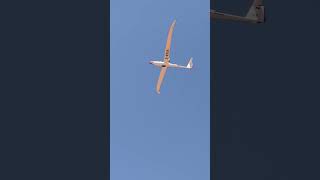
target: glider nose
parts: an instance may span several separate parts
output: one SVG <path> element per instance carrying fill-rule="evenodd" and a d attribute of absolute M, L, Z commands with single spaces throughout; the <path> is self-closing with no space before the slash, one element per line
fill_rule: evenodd
<path fill-rule="evenodd" d="M 149 64 L 152 64 L 152 61 L 149 61 Z"/>

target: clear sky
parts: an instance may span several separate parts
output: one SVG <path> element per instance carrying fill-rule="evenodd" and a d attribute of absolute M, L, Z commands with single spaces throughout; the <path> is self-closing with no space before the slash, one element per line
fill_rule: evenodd
<path fill-rule="evenodd" d="M 195 180 L 209 180 L 210 174 L 210 66 L 210 33 L 209 10 L 209 0 L 187 0 L 183 1 L 177 0 L 111 0 L 111 45 L 111 85 L 111 108 L 111 125 L 110 129 L 111 147 L 111 180 Z M 193 57 L 194 66 L 192 70 L 184 69 L 168 69 L 159 95 L 155 92 L 156 83 L 161 69 L 147 63 L 151 60 L 162 60 L 168 31 L 170 26 L 175 18 L 177 22 L 173 34 L 171 50 L 171 62 L 182 65 L 186 65 L 190 57 Z"/>

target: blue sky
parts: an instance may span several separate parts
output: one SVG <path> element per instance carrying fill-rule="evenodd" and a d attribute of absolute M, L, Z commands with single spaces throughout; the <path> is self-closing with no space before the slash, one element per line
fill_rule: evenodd
<path fill-rule="evenodd" d="M 111 0 L 111 35 L 110 49 L 111 53 L 111 80 L 111 99 L 110 106 L 111 114 L 110 121 L 111 141 L 110 146 L 111 180 L 175 180 L 179 179 L 188 180 L 208 180 L 210 175 L 210 96 L 210 33 L 209 10 L 209 0 L 187 0 L 183 1 L 173 0 Z M 190 57 L 193 57 L 194 66 L 193 70 L 181 69 L 168 69 L 159 95 L 155 92 L 156 83 L 161 69 L 147 63 L 151 60 L 161 60 L 164 55 L 164 51 L 168 30 L 174 18 L 177 22 L 173 34 L 171 50 L 171 62 L 182 65 L 186 65 Z"/>

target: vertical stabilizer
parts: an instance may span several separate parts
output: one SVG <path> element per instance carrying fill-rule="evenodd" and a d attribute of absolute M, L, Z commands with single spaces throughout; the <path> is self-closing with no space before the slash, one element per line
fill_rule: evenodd
<path fill-rule="evenodd" d="M 190 69 L 194 66 L 193 65 L 192 59 L 194 58 L 190 58 L 190 59 L 186 67 L 189 69 Z"/>
<path fill-rule="evenodd" d="M 261 23 L 265 22 L 264 7 L 262 3 L 262 0 L 254 0 L 253 3 L 250 8 L 246 16 L 246 18 L 248 18 L 253 19 L 257 21 L 257 23 Z"/>

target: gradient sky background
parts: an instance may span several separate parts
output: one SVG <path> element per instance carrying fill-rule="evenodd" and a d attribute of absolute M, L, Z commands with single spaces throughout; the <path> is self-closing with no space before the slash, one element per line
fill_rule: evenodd
<path fill-rule="evenodd" d="M 209 169 L 210 161 L 210 73 L 210 41 L 209 0 L 203 0 L 199 1 L 191 0 L 184 1 L 172 0 L 157 1 L 143 0 L 132 1 L 128 0 L 111 0 L 111 43 L 111 78 L 111 123 L 111 155 L 111 180 L 135 179 L 144 180 L 174 180 L 178 179 L 191 180 L 208 180 L 210 175 Z M 175 18 L 177 21 L 173 35 L 171 51 L 171 62 L 182 65 L 186 65 L 190 57 L 194 58 L 194 67 L 191 71 L 184 69 L 169 69 L 164 80 L 159 96 L 154 89 L 161 69 L 147 63 L 151 60 L 159 60 L 163 58 L 165 45 L 169 27 Z"/>

